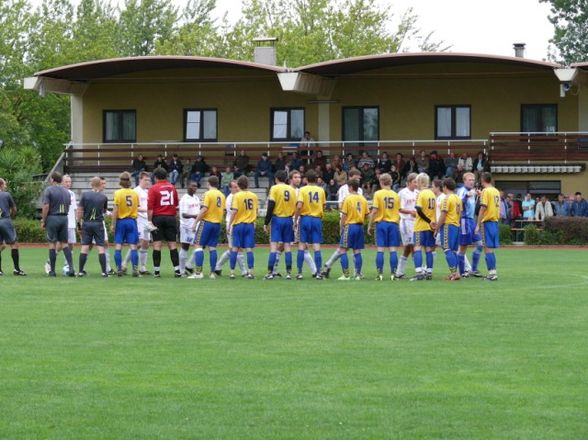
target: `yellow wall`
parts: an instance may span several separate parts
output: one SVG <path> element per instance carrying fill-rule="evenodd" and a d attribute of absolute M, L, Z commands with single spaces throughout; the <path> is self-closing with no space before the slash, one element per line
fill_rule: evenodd
<path fill-rule="evenodd" d="M 494 174 L 494 177 L 498 182 L 503 181 L 561 181 L 561 193 L 568 195 L 573 194 L 578 191 L 582 192 L 585 196 L 588 195 L 588 180 L 586 177 L 586 171 L 581 171 L 583 172 L 572 174 Z"/>

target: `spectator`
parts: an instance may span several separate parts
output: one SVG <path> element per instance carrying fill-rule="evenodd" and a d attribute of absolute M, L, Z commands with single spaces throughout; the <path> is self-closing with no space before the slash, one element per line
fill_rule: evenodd
<path fill-rule="evenodd" d="M 294 170 L 299 170 L 302 165 L 302 160 L 299 155 L 298 152 L 294 152 L 292 156 L 291 161 L 289 172 L 293 171 Z"/>
<path fill-rule="evenodd" d="M 302 138 L 300 140 L 300 147 L 303 148 L 312 148 L 314 145 L 315 139 L 313 139 L 310 132 L 309 131 L 305 131 Z"/>
<path fill-rule="evenodd" d="M 330 179 L 329 182 L 328 189 L 327 193 L 329 202 L 330 201 L 337 201 L 337 194 L 339 187 L 334 179 Z"/>
<path fill-rule="evenodd" d="M 356 166 L 356 163 L 351 153 L 349 153 L 345 156 L 345 160 L 343 164 L 342 168 L 344 171 L 349 172 L 352 168 Z"/>
<path fill-rule="evenodd" d="M 210 170 L 209 176 L 216 176 L 220 183 L 222 177 L 222 173 L 220 171 L 217 166 L 212 166 Z"/>
<path fill-rule="evenodd" d="M 321 167 L 320 168 L 320 173 L 319 175 L 323 173 L 326 168 L 327 162 L 326 157 L 324 157 L 322 151 L 321 152 L 320 150 L 316 152 L 314 160 L 312 163 L 313 168 Z"/>
<path fill-rule="evenodd" d="M 505 195 L 503 191 L 500 191 L 500 222 L 504 224 L 510 224 L 511 205 L 508 197 L 506 196 Z"/>
<path fill-rule="evenodd" d="M 397 192 L 398 192 L 399 189 L 401 184 L 401 178 L 400 174 L 397 170 L 395 165 L 392 165 L 391 168 L 389 175 L 390 174 L 392 181 L 392 189 Z"/>
<path fill-rule="evenodd" d="M 135 181 L 135 186 L 138 186 L 140 173 L 146 171 L 147 165 L 146 167 L 146 162 L 143 155 L 139 154 L 132 162 L 132 172 L 131 174 Z"/>
<path fill-rule="evenodd" d="M 279 152 L 273 166 L 274 173 L 278 171 L 285 170 L 287 162 L 282 152 Z"/>
<path fill-rule="evenodd" d="M 522 206 L 521 195 L 517 194 L 515 198 L 511 193 L 510 196 L 512 201 L 511 218 L 513 222 L 521 218 L 523 213 Z"/>
<path fill-rule="evenodd" d="M 305 165 L 301 164 L 300 164 L 298 168 L 298 169 L 302 176 L 303 175 L 307 172 L 305 171 L 307 171 Z"/>
<path fill-rule="evenodd" d="M 473 167 L 474 173 L 476 177 L 476 181 L 480 181 L 480 175 L 484 172 L 490 172 L 490 165 L 487 156 L 483 152 L 479 152 L 476 159 L 473 162 Z"/>
<path fill-rule="evenodd" d="M 588 203 L 582 196 L 582 192 L 576 192 L 574 200 L 571 207 L 570 215 L 577 217 L 588 217 Z"/>
<path fill-rule="evenodd" d="M 362 169 L 363 169 L 366 164 L 371 168 L 373 169 L 375 165 L 374 161 L 371 158 L 366 151 L 362 151 L 360 159 L 357 164 L 357 168 Z"/>
<path fill-rule="evenodd" d="M 197 184 L 198 188 L 200 188 L 200 181 L 204 176 L 208 168 L 203 157 L 198 155 L 195 160 L 191 167 L 190 172 L 190 180 Z"/>
<path fill-rule="evenodd" d="M 533 220 L 534 219 L 535 207 L 535 201 L 532 197 L 531 194 L 527 193 L 523 202 L 522 201 L 523 218 L 524 220 L 529 221 Z"/>
<path fill-rule="evenodd" d="M 380 169 L 375 167 L 374 171 L 375 171 L 374 177 L 372 179 L 370 187 L 370 196 L 374 194 L 377 190 L 381 189 L 379 180 L 382 173 Z"/>
<path fill-rule="evenodd" d="M 462 171 L 462 174 L 466 172 L 472 172 L 473 170 L 473 162 L 471 157 L 468 153 L 464 152 L 460 157 L 458 161 L 458 170 Z"/>
<path fill-rule="evenodd" d="M 175 185 L 179 177 L 181 181 L 181 186 L 184 187 L 183 180 L 181 178 L 183 170 L 183 165 L 177 154 L 173 154 L 172 158 L 170 161 L 168 166 L 170 179 L 170 184 Z"/>
<path fill-rule="evenodd" d="M 373 181 L 375 175 L 374 168 L 370 166 L 368 162 L 364 162 L 362 168 L 360 169 L 361 173 L 361 183 L 364 193 L 369 193 L 372 185 Z"/>
<path fill-rule="evenodd" d="M 570 202 L 567 199 L 565 195 L 560 193 L 557 200 L 554 204 L 554 213 L 556 216 L 560 216 L 562 217 L 566 216 L 570 216 L 571 206 Z"/>
<path fill-rule="evenodd" d="M 428 173 L 429 167 L 429 157 L 424 150 L 421 150 L 419 155 L 416 159 L 418 173 Z"/>
<path fill-rule="evenodd" d="M 335 171 L 338 166 L 342 167 L 342 163 L 341 158 L 339 155 L 334 155 L 330 161 L 333 171 L 334 169 Z"/>
<path fill-rule="evenodd" d="M 323 173 L 322 172 L 323 179 L 325 182 L 329 182 L 332 179 L 334 179 L 334 170 L 331 164 L 329 163 L 327 163 L 325 167 L 325 169 Z"/>
<path fill-rule="evenodd" d="M 336 183 L 339 187 L 346 184 L 348 179 L 348 175 L 346 171 L 344 171 L 340 166 L 338 167 L 337 167 L 334 174 L 334 178 Z"/>
<path fill-rule="evenodd" d="M 257 163 L 255 171 L 255 184 L 256 188 L 259 188 L 259 177 L 267 177 L 268 181 L 268 187 L 272 186 L 274 182 L 273 181 L 272 164 L 268 157 L 267 153 L 263 153 L 260 159 Z"/>
<path fill-rule="evenodd" d="M 234 180 L 234 173 L 231 167 L 225 167 L 225 172 L 221 173 L 221 178 L 220 180 L 221 184 L 221 188 L 222 188 L 225 195 L 226 197 L 230 193 L 230 189 L 231 181 Z"/>
<path fill-rule="evenodd" d="M 545 219 L 554 216 L 553 212 L 551 202 L 547 200 L 546 196 L 541 196 L 539 203 L 536 204 L 535 213 L 535 220 L 540 221 L 544 221 Z"/>
<path fill-rule="evenodd" d="M 431 180 L 438 179 L 442 179 L 445 174 L 445 165 L 443 160 L 438 154 L 436 150 L 432 150 L 429 161 L 429 171 L 428 173 L 431 179 Z"/>
<path fill-rule="evenodd" d="M 376 163 L 375 167 L 381 171 L 381 173 L 389 173 L 391 169 L 392 163 L 392 162 L 389 158 L 388 154 L 386 152 L 382 152 Z"/>
<path fill-rule="evenodd" d="M 403 174 L 405 173 L 404 172 L 406 161 L 405 163 L 404 157 L 402 153 L 397 153 L 394 160 L 393 164 L 395 167 L 400 176 L 400 179 L 402 180 L 407 176 Z"/>
<path fill-rule="evenodd" d="M 412 173 L 417 173 L 418 175 L 418 165 L 415 157 L 411 156 L 409 160 L 406 162 L 403 173 L 405 177 Z"/>
<path fill-rule="evenodd" d="M 445 177 L 449 177 L 454 178 L 456 174 L 458 166 L 458 159 L 453 151 L 451 151 L 444 161 L 445 169 Z"/>
<path fill-rule="evenodd" d="M 165 161 L 164 158 L 165 157 L 161 154 L 159 154 L 155 162 L 154 163 L 153 169 L 155 170 L 157 168 L 162 168 L 166 170 L 167 171 L 169 170 L 168 165 Z"/>
<path fill-rule="evenodd" d="M 325 192 L 325 194 L 326 194 L 328 190 L 328 186 L 322 178 L 323 177 L 319 177 L 321 176 L 317 177 L 317 186 L 321 187 Z"/>
<path fill-rule="evenodd" d="M 247 175 L 249 168 L 249 158 L 246 153 L 245 150 L 241 150 L 238 156 L 235 158 L 234 165 L 236 169 L 235 172 L 235 179 L 242 175 Z"/>

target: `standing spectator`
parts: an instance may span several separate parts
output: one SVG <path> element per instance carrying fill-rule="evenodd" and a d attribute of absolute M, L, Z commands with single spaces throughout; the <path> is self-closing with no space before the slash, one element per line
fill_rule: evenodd
<path fill-rule="evenodd" d="M 453 178 L 455 177 L 458 166 L 458 158 L 456 158 L 455 154 L 452 150 L 444 161 L 445 169 L 445 177 L 449 177 Z"/>
<path fill-rule="evenodd" d="M 351 153 L 349 153 L 345 156 L 345 160 L 343 163 L 342 169 L 347 172 L 348 172 L 357 165 Z"/>
<path fill-rule="evenodd" d="M 403 174 L 405 175 L 403 176 L 407 176 L 412 173 L 417 173 L 418 175 L 418 166 L 416 158 L 413 156 L 411 156 L 405 165 Z"/>
<path fill-rule="evenodd" d="M 554 204 L 554 212 L 556 216 L 560 216 L 561 217 L 566 216 L 570 216 L 571 206 L 570 202 L 568 201 L 566 196 L 565 195 L 560 193 L 557 200 Z"/>
<path fill-rule="evenodd" d="M 230 193 L 230 189 L 231 183 L 234 179 L 234 173 L 231 167 L 226 167 L 225 172 L 221 173 L 221 187 L 226 197 Z"/>
<path fill-rule="evenodd" d="M 284 158 L 284 154 L 281 152 L 279 152 L 277 157 L 275 161 L 274 162 L 273 169 L 274 173 L 278 171 L 281 171 L 286 169 L 286 159 Z"/>
<path fill-rule="evenodd" d="M 424 150 L 421 150 L 419 156 L 416 158 L 417 168 L 418 173 L 427 173 L 428 175 L 429 167 L 429 157 Z"/>
<path fill-rule="evenodd" d="M 145 171 L 147 167 L 146 162 L 143 155 L 139 154 L 132 162 L 132 172 L 131 174 L 135 181 L 135 183 L 136 187 L 139 183 L 139 179 L 140 173 Z"/>
<path fill-rule="evenodd" d="M 511 204 L 509 200 L 509 197 L 505 196 L 504 192 L 500 190 L 500 198 L 501 196 L 500 205 L 500 222 L 503 224 L 510 224 Z"/>
<path fill-rule="evenodd" d="M 198 155 L 195 160 L 191 167 L 190 172 L 190 180 L 196 183 L 199 189 L 200 187 L 200 181 L 204 176 L 208 168 L 203 156 Z"/>
<path fill-rule="evenodd" d="M 574 201 L 571 207 L 571 213 L 570 211 L 571 216 L 580 217 L 588 217 L 588 203 L 582 196 L 582 192 L 576 192 Z"/>
<path fill-rule="evenodd" d="M 375 164 L 372 158 L 368 155 L 367 151 L 363 151 L 362 150 L 360 159 L 357 164 L 357 168 L 361 170 L 363 169 L 365 165 L 368 165 L 370 169 L 371 168 L 373 169 Z"/>
<path fill-rule="evenodd" d="M 388 154 L 386 152 L 382 152 L 376 163 L 375 167 L 380 170 L 381 173 L 389 173 L 391 169 L 392 163 L 392 162 L 389 158 Z"/>
<path fill-rule="evenodd" d="M 512 202 L 511 217 L 511 221 L 515 221 L 521 218 L 523 214 L 522 205 L 521 195 L 517 193 L 516 197 L 511 194 L 508 196 L 510 197 Z"/>
<path fill-rule="evenodd" d="M 401 181 L 405 179 L 406 177 L 405 170 L 405 166 L 406 164 L 402 153 L 397 153 L 393 164 L 395 166 L 396 170 L 399 174 L 400 178 Z"/>
<path fill-rule="evenodd" d="M 235 168 L 235 179 L 242 175 L 247 175 L 249 168 L 249 158 L 245 151 L 246 150 L 241 150 L 239 154 L 235 159 L 234 164 Z"/>
<path fill-rule="evenodd" d="M 300 147 L 303 148 L 312 148 L 314 144 L 315 140 L 311 135 L 310 131 L 305 131 L 302 138 L 300 140 Z"/>
<path fill-rule="evenodd" d="M 170 176 L 170 181 L 172 185 L 175 185 L 179 177 L 182 188 L 184 187 L 183 178 L 182 180 L 183 165 L 177 154 L 173 154 L 172 158 L 169 163 L 168 168 Z"/>
<path fill-rule="evenodd" d="M 543 221 L 548 218 L 554 215 L 552 208 L 551 202 L 547 200 L 546 196 L 542 196 L 540 200 L 536 205 L 535 214 L 535 220 L 539 221 Z"/>
<path fill-rule="evenodd" d="M 321 174 L 325 171 L 327 163 L 326 156 L 325 158 L 321 150 L 317 151 L 313 163 L 312 161 L 312 166 L 315 170 L 318 167 L 320 167 L 320 172 Z"/>
<path fill-rule="evenodd" d="M 490 165 L 487 156 L 483 152 L 479 152 L 476 159 L 473 161 L 473 165 L 474 173 L 476 177 L 476 181 L 479 181 L 481 174 L 485 172 L 490 172 Z"/>
<path fill-rule="evenodd" d="M 267 153 L 263 153 L 260 159 L 257 163 L 255 173 L 255 184 L 256 188 L 259 188 L 259 177 L 268 177 L 268 187 L 272 186 L 274 182 L 273 181 L 272 164 L 268 157 Z"/>
<path fill-rule="evenodd" d="M 431 179 L 431 180 L 438 179 L 442 179 L 445 174 L 445 165 L 443 160 L 438 154 L 436 150 L 432 150 L 429 161 L 429 169 L 428 173 Z"/>
<path fill-rule="evenodd" d="M 535 207 L 535 201 L 532 197 L 531 194 L 527 193 L 523 202 L 522 201 L 523 218 L 524 220 L 529 221 L 533 220 L 534 219 Z"/>

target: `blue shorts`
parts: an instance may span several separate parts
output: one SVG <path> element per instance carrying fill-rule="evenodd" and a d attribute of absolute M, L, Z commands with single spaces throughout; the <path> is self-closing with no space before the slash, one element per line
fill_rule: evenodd
<path fill-rule="evenodd" d="M 283 217 L 273 216 L 271 222 L 270 242 L 275 243 L 292 243 L 294 240 L 294 236 L 293 221 L 292 217 Z"/>
<path fill-rule="evenodd" d="M 376 233 L 375 239 L 377 247 L 396 247 L 400 246 L 401 242 L 400 232 L 398 223 L 382 221 L 377 223 L 375 231 Z"/>
<path fill-rule="evenodd" d="M 484 247 L 489 248 L 497 248 L 500 246 L 499 239 L 499 227 L 498 222 L 488 221 L 483 223 L 482 224 L 481 233 L 482 231 L 482 243 Z"/>
<path fill-rule="evenodd" d="M 209 246 L 214 248 L 218 245 L 219 237 L 220 237 L 221 227 L 219 223 L 214 223 L 203 221 L 201 221 L 196 231 L 196 235 L 194 243 L 196 245 L 203 247 Z"/>
<path fill-rule="evenodd" d="M 481 236 L 475 233 L 476 223 L 475 219 L 467 218 L 462 218 L 460 222 L 459 241 L 460 246 L 468 246 L 476 243 L 481 240 Z"/>
<path fill-rule="evenodd" d="M 322 230 L 322 223 L 321 219 L 317 217 L 307 216 L 302 216 L 300 220 L 300 243 L 309 244 L 318 244 L 322 243 L 323 239 Z"/>
<path fill-rule="evenodd" d="M 436 244 L 435 243 L 435 238 L 432 231 L 420 231 L 418 232 L 414 232 L 414 246 L 429 247 L 434 248 Z"/>
<path fill-rule="evenodd" d="M 457 251 L 459 246 L 459 227 L 455 225 L 444 224 L 440 232 L 441 241 L 441 245 L 444 250 L 448 249 L 452 251 Z"/>
<path fill-rule="evenodd" d="M 363 224 L 349 224 L 344 226 L 341 236 L 340 243 L 340 247 L 348 249 L 350 248 L 355 250 L 358 249 L 363 249 L 365 246 L 364 232 L 364 228 Z"/>
<path fill-rule="evenodd" d="M 139 237 L 136 219 L 130 218 L 126 218 L 117 220 L 115 230 L 115 235 L 114 240 L 116 244 L 137 244 L 139 241 Z"/>
<path fill-rule="evenodd" d="M 232 231 L 232 244 L 234 248 L 246 249 L 247 248 L 255 248 L 255 225 L 252 223 L 240 223 L 233 226 Z"/>

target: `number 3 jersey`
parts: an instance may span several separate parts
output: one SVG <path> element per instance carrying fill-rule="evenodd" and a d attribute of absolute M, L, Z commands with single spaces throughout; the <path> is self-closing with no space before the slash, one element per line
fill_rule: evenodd
<path fill-rule="evenodd" d="M 234 217 L 233 226 L 242 223 L 254 223 L 257 217 L 258 199 L 254 193 L 249 191 L 240 191 L 233 195 L 231 208 L 234 213 Z"/>
<path fill-rule="evenodd" d="M 179 203 L 178 196 L 175 186 L 165 180 L 158 182 L 149 189 L 148 198 L 148 209 L 153 211 L 153 216 L 176 216 L 176 209 Z"/>
<path fill-rule="evenodd" d="M 136 219 L 138 214 L 139 200 L 138 194 L 132 189 L 128 188 L 118 189 L 114 194 L 114 205 L 118 207 L 118 211 L 117 218 L 120 219 L 131 218 Z"/>

